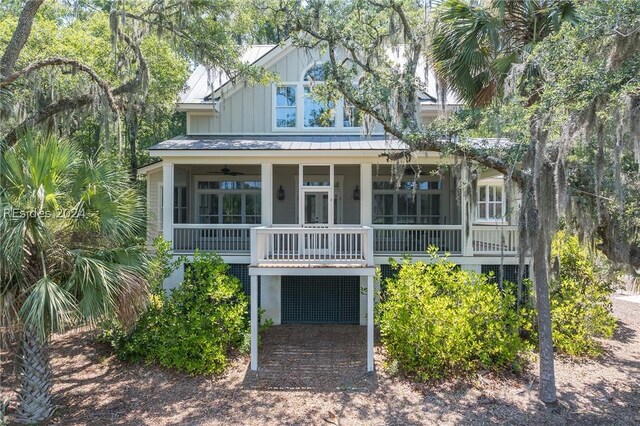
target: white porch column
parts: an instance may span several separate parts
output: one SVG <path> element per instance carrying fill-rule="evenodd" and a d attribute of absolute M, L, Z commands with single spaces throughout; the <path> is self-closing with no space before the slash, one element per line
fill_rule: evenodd
<path fill-rule="evenodd" d="M 273 163 L 261 163 L 261 224 L 265 226 L 271 226 L 273 223 Z"/>
<path fill-rule="evenodd" d="M 374 371 L 374 277 L 370 274 L 367 278 L 367 371 Z"/>
<path fill-rule="evenodd" d="M 462 244 L 461 251 L 463 256 L 473 256 L 473 245 L 472 224 L 473 220 L 472 201 L 468 196 L 468 192 L 471 191 L 472 184 L 471 179 L 471 175 L 469 166 L 466 162 L 462 164 L 460 180 L 463 182 L 459 189 L 461 192 L 460 196 L 461 210 L 461 222 L 462 226 L 461 243 Z"/>
<path fill-rule="evenodd" d="M 360 166 L 360 225 L 372 225 L 372 163 L 362 163 Z"/>
<path fill-rule="evenodd" d="M 173 248 L 173 222 L 174 190 L 174 164 L 164 160 L 162 169 L 163 171 L 163 192 L 162 197 L 163 209 L 162 231 L 163 239 L 171 243 L 171 248 Z"/>
<path fill-rule="evenodd" d="M 360 224 L 364 226 L 370 226 L 372 223 L 372 163 L 360 163 Z M 369 292 L 360 295 L 360 325 L 368 325 L 368 319 L 371 315 L 369 314 L 368 303 Z M 365 238 L 367 242 L 366 247 L 364 247 L 365 253 L 373 260 L 373 231 Z M 365 287 L 365 278 L 367 282 L 373 277 L 362 277 L 361 282 L 363 287 Z"/>
<path fill-rule="evenodd" d="M 256 371 L 258 368 L 258 276 L 254 275 L 251 275 L 250 296 L 250 315 L 251 349 L 251 370 Z"/>

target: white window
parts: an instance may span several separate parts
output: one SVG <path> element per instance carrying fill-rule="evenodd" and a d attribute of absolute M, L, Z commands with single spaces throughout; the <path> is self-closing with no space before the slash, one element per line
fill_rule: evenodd
<path fill-rule="evenodd" d="M 276 127 L 283 128 L 292 128 L 296 127 L 296 85 L 285 85 L 283 86 L 278 86 L 276 90 L 275 114 L 276 118 Z"/>
<path fill-rule="evenodd" d="M 322 87 L 326 78 L 324 64 L 313 64 L 305 72 L 299 82 L 286 82 L 274 86 L 274 129 L 295 129 L 299 130 L 340 129 L 355 130 L 361 126 L 363 113 L 352 105 L 342 100 L 335 102 L 324 102 L 319 99 L 318 93 L 313 89 Z"/>
<path fill-rule="evenodd" d="M 198 223 L 217 224 L 259 224 L 261 220 L 261 183 L 259 179 L 250 177 L 234 178 L 225 176 L 220 178 L 205 176 L 196 178 L 196 205 Z"/>
<path fill-rule="evenodd" d="M 504 219 L 506 212 L 506 208 L 505 195 L 503 185 L 499 184 L 482 184 L 478 186 L 478 190 L 477 218 L 481 221 L 500 221 Z"/>
<path fill-rule="evenodd" d="M 163 221 L 164 203 L 163 190 L 163 186 L 160 184 L 158 184 L 158 201 L 159 199 L 158 208 L 158 213 L 157 215 L 159 223 L 158 224 L 158 228 L 159 230 L 163 230 Z"/>
<path fill-rule="evenodd" d="M 386 180 L 373 182 L 373 224 L 441 224 L 440 210 L 441 198 L 441 182 L 437 180 L 421 180 L 417 182 L 410 180 L 403 181 L 397 190 L 395 183 Z"/>
<path fill-rule="evenodd" d="M 361 127 L 363 118 L 363 112 L 345 100 L 343 108 L 343 127 L 347 128 L 354 127 Z"/>
<path fill-rule="evenodd" d="M 176 186 L 174 189 L 174 214 L 173 219 L 174 223 L 187 223 L 187 190 L 186 186 Z M 159 202 L 157 215 L 159 221 L 158 226 L 161 231 L 163 228 L 163 218 L 164 206 L 163 187 L 160 183 L 158 186 L 158 198 Z"/>
<path fill-rule="evenodd" d="M 305 73 L 304 80 L 304 128 L 315 127 L 335 127 L 335 106 L 332 102 L 326 103 L 322 103 L 317 100 L 312 90 L 315 85 L 322 84 L 325 80 L 324 66 L 320 64 L 312 67 Z"/>
<path fill-rule="evenodd" d="M 187 223 L 187 190 L 186 186 L 175 186 L 174 189 L 174 223 Z"/>

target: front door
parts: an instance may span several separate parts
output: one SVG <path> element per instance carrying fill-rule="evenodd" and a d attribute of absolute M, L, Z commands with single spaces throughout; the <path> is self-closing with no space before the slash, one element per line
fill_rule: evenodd
<path fill-rule="evenodd" d="M 304 225 L 311 225 L 315 224 L 322 225 L 329 225 L 329 191 L 327 190 L 322 191 L 304 192 Z"/>

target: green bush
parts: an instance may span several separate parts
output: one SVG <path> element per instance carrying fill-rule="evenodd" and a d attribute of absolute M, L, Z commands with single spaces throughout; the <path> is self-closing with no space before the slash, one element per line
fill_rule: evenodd
<path fill-rule="evenodd" d="M 229 353 L 242 345 L 248 329 L 248 319 L 246 313 L 248 302 L 238 279 L 228 273 L 228 267 L 218 255 L 195 252 L 193 261 L 186 266 L 184 282 L 168 296 L 163 289 L 158 288 L 152 293 L 147 311 L 140 318 L 133 331 L 115 342 L 116 349 L 120 358 L 132 361 L 156 362 L 164 366 L 178 369 L 192 374 L 221 373 L 226 366 Z"/>
<path fill-rule="evenodd" d="M 480 369 L 498 369 L 506 367 L 517 367 L 516 357 L 523 344 L 518 334 L 518 316 L 514 308 L 516 298 L 510 293 L 502 294 L 496 285 L 489 283 L 486 276 L 461 269 L 445 258 L 439 258 L 432 252 L 431 262 L 403 263 L 397 276 L 386 280 L 386 290 L 378 305 L 377 318 L 383 343 L 391 363 L 396 362 L 401 370 L 421 380 L 439 379 L 454 375 L 471 373 Z"/>
<path fill-rule="evenodd" d="M 612 314 L 612 310 L 610 297 L 612 290 L 611 285 L 598 274 L 597 269 L 586 250 L 580 244 L 577 237 L 568 234 L 560 231 L 552 243 L 552 257 L 559 259 L 559 273 L 556 279 L 552 280 L 550 295 L 552 323 L 552 330 L 554 345 L 557 350 L 572 356 L 595 356 L 602 353 L 602 346 L 593 338 L 598 337 L 611 337 L 616 328 L 616 321 Z"/>

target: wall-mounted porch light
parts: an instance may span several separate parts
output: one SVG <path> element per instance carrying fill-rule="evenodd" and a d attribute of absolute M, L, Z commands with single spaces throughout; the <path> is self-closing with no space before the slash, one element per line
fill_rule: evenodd
<path fill-rule="evenodd" d="M 353 199 L 357 201 L 358 200 L 360 200 L 360 196 L 361 196 L 359 187 L 358 184 L 353 192 Z"/>
<path fill-rule="evenodd" d="M 277 200 L 281 201 L 285 200 L 285 191 L 282 186 L 283 185 L 280 185 L 278 190 L 277 191 Z"/>

